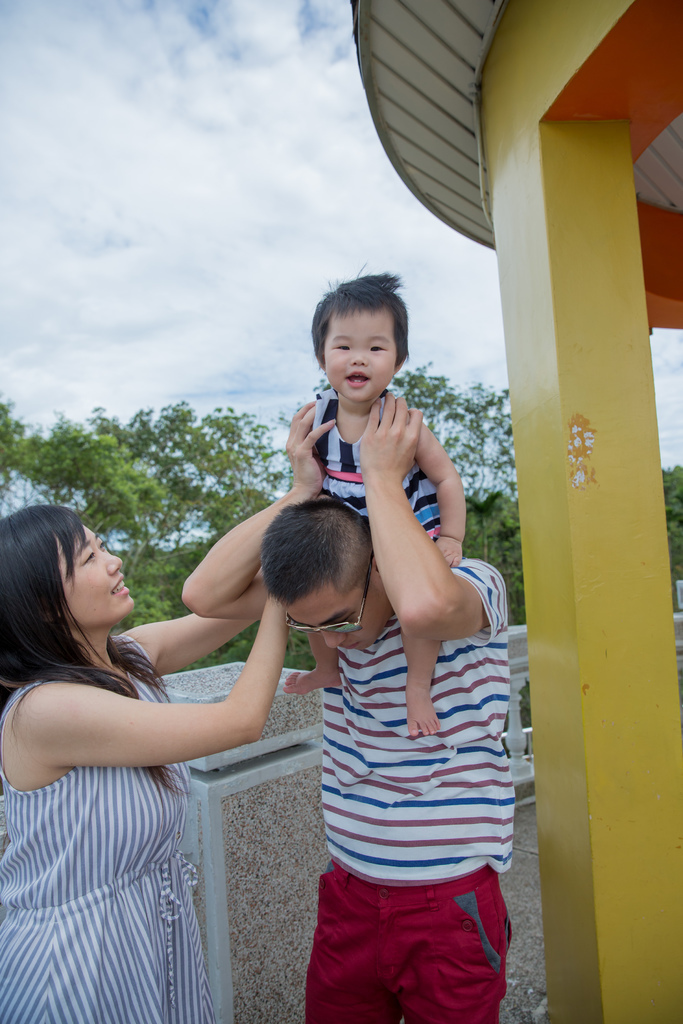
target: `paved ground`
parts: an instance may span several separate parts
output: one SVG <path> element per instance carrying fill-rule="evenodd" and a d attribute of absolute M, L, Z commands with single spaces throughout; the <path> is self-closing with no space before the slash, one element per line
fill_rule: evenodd
<path fill-rule="evenodd" d="M 534 801 L 517 807 L 515 815 L 515 830 L 512 865 L 509 871 L 501 877 L 501 886 L 511 918 L 513 934 L 507 965 L 507 996 L 501 1005 L 500 1024 L 549 1024 L 546 1008 L 546 989 L 536 825 L 536 807 Z"/>

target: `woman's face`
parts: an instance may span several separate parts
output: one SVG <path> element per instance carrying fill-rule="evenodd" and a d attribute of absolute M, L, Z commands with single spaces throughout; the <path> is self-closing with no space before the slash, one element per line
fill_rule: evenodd
<path fill-rule="evenodd" d="M 127 587 L 123 586 L 122 560 L 107 551 L 101 538 L 85 527 L 85 544 L 81 550 L 74 553 L 74 572 L 68 580 L 62 568 L 64 591 L 70 611 L 84 633 L 91 636 L 100 632 L 106 633 L 132 610 L 134 603 Z"/>

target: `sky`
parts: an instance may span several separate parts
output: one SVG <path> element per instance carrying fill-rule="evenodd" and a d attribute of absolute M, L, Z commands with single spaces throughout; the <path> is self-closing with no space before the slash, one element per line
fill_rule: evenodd
<path fill-rule="evenodd" d="M 508 386 L 495 252 L 458 235 L 422 207 L 396 175 L 375 132 L 358 71 L 348 0 L 0 0 L 0 274 L 0 396 L 14 403 L 14 414 L 28 424 L 49 427 L 58 412 L 82 422 L 96 406 L 125 421 L 138 410 L 187 401 L 201 414 L 226 405 L 268 424 L 310 398 L 321 375 L 312 354 L 310 323 L 315 304 L 330 284 L 363 273 L 390 271 L 402 274 L 410 316 L 410 369 L 426 365 L 458 386 L 480 382 L 498 389 Z M 663 465 L 683 464 L 683 331 L 654 331 L 652 343 Z"/>

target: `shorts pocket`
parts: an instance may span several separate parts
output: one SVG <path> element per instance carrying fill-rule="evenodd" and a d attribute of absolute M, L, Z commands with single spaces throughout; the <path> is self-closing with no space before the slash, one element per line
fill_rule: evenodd
<path fill-rule="evenodd" d="M 476 892 L 472 891 L 452 898 L 458 906 L 472 921 L 477 928 L 482 948 L 490 967 L 498 974 L 501 970 L 502 960 L 501 955 L 494 947 L 488 935 L 481 917 Z M 497 943 L 497 935 L 492 936 L 493 940 Z M 506 946 L 507 944 L 507 933 L 506 935 Z"/>

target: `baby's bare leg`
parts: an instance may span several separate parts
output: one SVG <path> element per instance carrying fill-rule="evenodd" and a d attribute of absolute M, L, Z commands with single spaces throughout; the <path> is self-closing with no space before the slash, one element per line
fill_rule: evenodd
<path fill-rule="evenodd" d="M 317 688 L 332 687 L 338 687 L 341 682 L 338 667 L 338 656 L 336 648 L 331 648 L 326 645 L 324 639 L 318 634 L 309 634 L 309 639 L 312 652 L 316 660 L 316 667 L 308 672 L 299 672 L 290 674 L 283 687 L 285 693 L 303 695 Z"/>
<path fill-rule="evenodd" d="M 406 698 L 408 731 L 411 737 L 417 737 L 421 731 L 423 735 L 436 735 L 440 728 L 440 722 L 432 704 L 430 693 L 431 679 L 436 662 L 440 645 L 438 641 L 410 638 L 403 635 L 403 643 L 407 664 Z"/>

